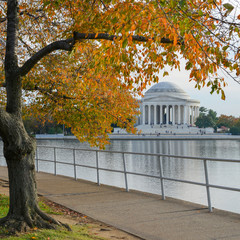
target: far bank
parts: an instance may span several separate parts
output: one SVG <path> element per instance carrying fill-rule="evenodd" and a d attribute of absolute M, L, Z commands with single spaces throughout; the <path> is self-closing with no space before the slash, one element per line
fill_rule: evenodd
<path fill-rule="evenodd" d="M 116 133 L 114 134 L 110 134 L 109 136 L 110 140 L 240 140 L 240 135 L 220 134 L 202 134 L 204 135 L 196 134 L 140 134 L 136 135 L 130 134 Z M 78 139 L 74 136 L 65 136 L 62 134 L 37 134 L 35 139 L 44 140 L 64 140 L 71 139 L 73 140 Z"/>

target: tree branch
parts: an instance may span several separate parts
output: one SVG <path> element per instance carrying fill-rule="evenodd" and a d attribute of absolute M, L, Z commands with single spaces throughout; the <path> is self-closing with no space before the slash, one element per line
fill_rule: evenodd
<path fill-rule="evenodd" d="M 103 1 L 104 0 L 100 0 L 100 1 L 102 4 L 105 10 L 108 10 L 108 8 Z"/>
<path fill-rule="evenodd" d="M 210 18 L 217 21 L 221 22 L 228 25 L 231 25 L 240 27 L 240 23 L 232 22 L 225 20 L 224 20 L 211 16 L 208 17 Z"/>
<path fill-rule="evenodd" d="M 74 32 L 74 38 L 69 38 L 71 39 L 57 41 L 50 44 L 42 49 L 34 55 L 28 60 L 25 63 L 20 69 L 20 74 L 21 76 L 25 76 L 34 66 L 34 65 L 44 57 L 56 50 L 59 50 L 72 51 L 73 48 L 76 41 L 87 40 L 108 40 L 113 41 L 116 39 L 121 39 L 121 36 L 114 35 L 110 35 L 106 33 L 82 33 Z M 150 40 L 154 40 L 154 38 L 141 36 L 137 35 L 132 35 L 134 36 L 131 36 L 133 41 L 142 42 L 146 42 Z M 161 43 L 167 43 L 165 44 L 173 43 L 173 41 L 167 38 L 161 38 Z M 182 44 L 181 39 L 178 42 L 178 44 Z"/>
<path fill-rule="evenodd" d="M 36 90 L 50 97 L 52 96 L 56 98 L 59 98 L 69 100 L 73 100 L 76 98 L 70 97 L 64 94 L 60 94 L 57 92 L 53 92 L 52 89 L 47 89 L 41 88 L 36 85 L 32 87 L 23 87 L 24 90 L 29 91 L 36 91 Z"/>
<path fill-rule="evenodd" d="M 20 74 L 21 76 L 25 76 L 34 66 L 37 62 L 39 62 L 42 58 L 46 56 L 52 52 L 56 50 L 60 50 L 71 51 L 73 48 L 74 39 L 70 38 L 72 39 L 63 40 L 54 42 L 45 47 L 32 56 L 31 58 L 26 61 L 24 65 L 20 68 Z"/>
<path fill-rule="evenodd" d="M 79 41 L 80 40 L 85 40 L 89 39 L 93 40 L 96 39 L 101 40 L 101 39 L 105 40 L 109 40 L 112 41 L 116 39 L 121 39 L 121 37 L 116 35 L 110 35 L 106 33 L 98 33 L 100 34 L 94 33 L 82 33 L 74 32 L 74 39 Z M 133 35 L 131 36 L 133 41 L 144 42 L 146 42 L 150 40 L 154 40 L 154 38 L 141 36 L 137 35 Z M 173 41 L 167 38 L 161 38 L 161 43 L 173 43 Z"/>
<path fill-rule="evenodd" d="M 5 17 L 4 18 L 0 18 L 0 23 L 4 22 L 8 19 Z"/>

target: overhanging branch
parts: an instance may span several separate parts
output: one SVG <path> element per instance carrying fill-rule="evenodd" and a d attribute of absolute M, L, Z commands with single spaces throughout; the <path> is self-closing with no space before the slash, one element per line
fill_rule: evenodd
<path fill-rule="evenodd" d="M 67 40 L 63 40 L 54 42 L 45 47 L 32 56 L 29 60 L 26 61 L 24 65 L 20 68 L 20 74 L 21 76 L 25 76 L 34 66 L 37 62 L 41 60 L 41 59 L 49 54 L 54 51 L 59 50 L 71 51 L 73 47 L 73 43 L 74 41 L 73 39 L 69 39 Z"/>
<path fill-rule="evenodd" d="M 45 47 L 35 54 L 28 60 L 25 63 L 20 69 L 20 76 L 24 76 L 33 68 L 36 63 L 49 54 L 54 51 L 59 50 L 72 51 L 74 45 L 76 41 L 87 40 L 108 40 L 113 41 L 116 39 L 121 39 L 121 36 L 114 35 L 110 35 L 106 33 L 82 33 L 74 32 L 74 37 L 66 40 L 62 40 L 54 42 Z M 141 36 L 137 35 L 132 35 L 132 40 L 138 42 L 148 42 L 146 41 L 154 40 L 154 38 Z M 164 43 L 166 44 L 173 43 L 173 41 L 167 38 L 161 38 L 161 39 L 160 43 Z M 180 41 L 179 39 L 178 44 L 182 44 L 181 39 Z"/>
<path fill-rule="evenodd" d="M 79 40 L 92 40 L 96 39 L 99 40 L 103 39 L 104 40 L 108 40 L 112 41 L 116 39 L 120 39 L 122 37 L 115 35 L 110 35 L 106 33 L 82 33 L 74 32 L 74 38 L 76 41 Z M 142 42 L 146 42 L 150 40 L 154 40 L 154 38 L 141 36 L 137 35 L 133 35 L 131 36 L 133 41 Z M 173 41 L 167 38 L 161 38 L 161 43 L 173 43 Z"/>
<path fill-rule="evenodd" d="M 76 98 L 70 97 L 64 94 L 60 94 L 57 92 L 55 92 L 51 89 L 43 88 L 39 87 L 36 85 L 31 87 L 29 86 L 23 86 L 23 89 L 26 91 L 36 91 L 36 90 L 43 94 L 47 95 L 48 96 L 52 96 L 56 98 L 64 99 L 69 100 L 73 100 Z"/>
<path fill-rule="evenodd" d="M 221 19 L 211 16 L 208 17 L 212 19 L 220 22 L 226 24 L 230 26 L 232 25 L 235 26 L 240 27 L 240 23 L 232 22 L 225 20 Z"/>

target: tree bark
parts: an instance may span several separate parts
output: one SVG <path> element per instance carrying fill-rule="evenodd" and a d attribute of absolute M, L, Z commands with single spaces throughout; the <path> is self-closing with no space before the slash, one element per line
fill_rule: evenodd
<path fill-rule="evenodd" d="M 15 116 L 2 111 L 0 111 L 0 135 L 2 136 L 4 144 L 4 155 L 7 163 L 9 178 L 10 200 L 10 205 L 8 215 L 4 218 L 0 220 L 0 224 L 8 229 L 9 232 L 13 233 L 21 231 L 26 231 L 30 228 L 36 227 L 39 228 L 55 228 L 59 225 L 63 225 L 44 213 L 39 209 L 37 199 L 37 193 L 35 171 L 35 152 L 36 146 L 35 139 L 28 136 L 23 125 L 22 120 Z M 64 225 L 65 227 L 70 228 L 68 226 Z"/>
<path fill-rule="evenodd" d="M 35 153 L 36 145 L 35 140 L 28 135 L 24 127 L 22 120 L 22 81 L 18 63 L 18 59 L 16 51 L 18 40 L 18 0 L 7 0 L 7 36 L 5 62 L 5 75 L 7 98 L 7 103 L 6 110 L 0 109 L 0 135 L 4 143 L 4 155 L 8 166 L 10 197 L 10 206 L 8 214 L 5 218 L 0 219 L 0 225 L 5 226 L 9 232 L 25 231 L 29 228 L 35 227 L 40 228 L 54 228 L 58 225 L 63 225 L 44 213 L 39 209 L 37 201 L 37 196 L 35 170 Z M 69 229 L 68 225 L 64 225 L 65 226 Z"/>

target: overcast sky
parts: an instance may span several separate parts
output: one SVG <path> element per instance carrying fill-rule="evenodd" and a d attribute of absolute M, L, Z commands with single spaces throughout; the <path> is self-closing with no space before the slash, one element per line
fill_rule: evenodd
<path fill-rule="evenodd" d="M 221 95 L 214 93 L 211 96 L 210 92 L 211 88 L 205 87 L 199 90 L 195 89 L 195 82 L 189 82 L 189 71 L 185 71 L 183 66 L 181 72 L 177 71 L 169 72 L 169 76 L 162 78 L 161 81 L 166 81 L 173 82 L 187 92 L 192 99 L 200 100 L 200 106 L 203 106 L 209 109 L 212 109 L 217 112 L 218 117 L 222 114 L 228 115 L 232 115 L 236 117 L 240 117 L 240 84 L 237 84 L 234 80 L 230 79 L 227 80 L 228 85 L 225 89 L 226 100 L 221 100 Z M 147 89 L 151 88 L 149 86 Z"/>

